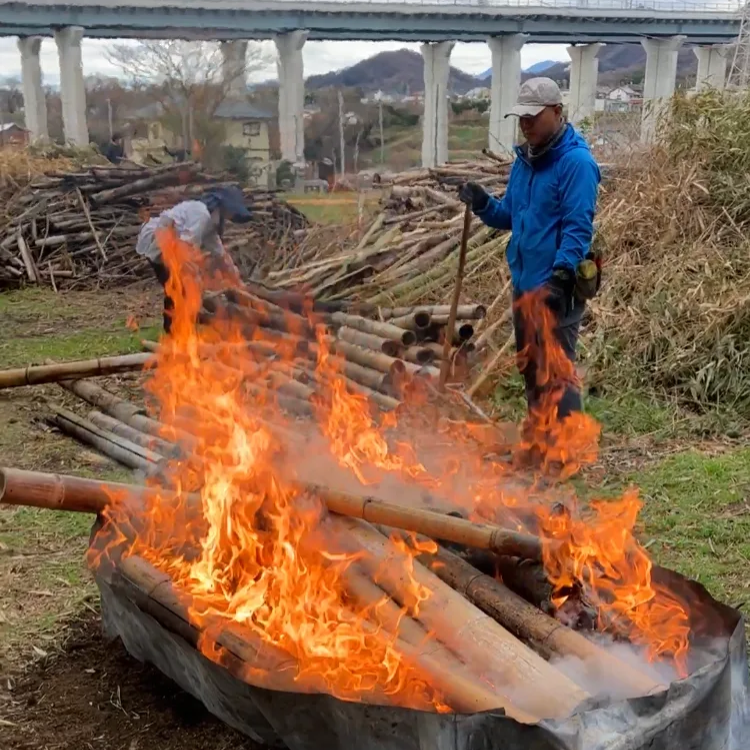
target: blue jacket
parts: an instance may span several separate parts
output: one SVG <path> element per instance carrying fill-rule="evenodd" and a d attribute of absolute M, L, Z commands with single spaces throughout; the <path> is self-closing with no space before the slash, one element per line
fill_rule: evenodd
<path fill-rule="evenodd" d="M 599 168 L 583 138 L 568 124 L 559 142 L 532 165 L 526 157 L 526 149 L 522 146 L 516 148 L 517 157 L 512 168 L 505 196 L 501 200 L 491 197 L 485 209 L 476 214 L 487 226 L 513 231 L 506 253 L 513 287 L 518 292 L 529 291 L 545 283 L 555 268 L 566 268 L 574 272 L 578 263 L 585 258 L 592 240 L 594 218 L 600 174 Z"/>

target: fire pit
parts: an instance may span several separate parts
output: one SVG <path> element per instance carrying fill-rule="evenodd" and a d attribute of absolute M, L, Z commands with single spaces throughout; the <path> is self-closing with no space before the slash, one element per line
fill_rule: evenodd
<path fill-rule="evenodd" d="M 686 750 L 712 750 L 745 748 L 748 736 L 744 727 L 747 662 L 743 624 L 739 613 L 713 600 L 701 586 L 665 569 L 654 570 L 663 583 L 691 602 L 691 629 L 695 635 L 690 676 L 675 682 L 656 694 L 620 700 L 594 696 L 578 706 L 571 717 L 528 724 L 512 719 L 499 709 L 473 713 L 438 713 L 370 703 L 335 699 L 331 694 L 295 691 L 295 674 L 283 675 L 290 664 L 261 643 L 244 640 L 241 631 L 221 635 L 222 653 L 209 660 L 198 648 L 203 632 L 191 624 L 170 580 L 142 560 L 131 559 L 121 566 L 101 566 L 96 578 L 101 592 L 103 618 L 108 635 L 119 638 L 136 659 L 152 663 L 229 725 L 257 741 L 294 750 L 361 747 L 365 750 L 416 750 L 428 747 L 448 750 L 554 748 L 597 750 Z"/>

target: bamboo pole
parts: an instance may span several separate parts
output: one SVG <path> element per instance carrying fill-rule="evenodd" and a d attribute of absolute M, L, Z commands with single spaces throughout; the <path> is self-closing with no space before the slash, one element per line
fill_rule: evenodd
<path fill-rule="evenodd" d="M 588 695 L 560 672 L 555 669 L 501 626 L 415 560 L 411 573 L 404 566 L 403 555 L 381 534 L 367 524 L 351 519 L 341 519 L 358 543 L 367 553 L 359 563 L 400 605 L 416 609 L 413 616 L 450 649 L 460 654 L 470 669 L 479 674 L 481 679 L 507 700 L 507 714 L 520 721 L 528 721 L 529 716 L 536 718 L 562 718 L 568 716 Z M 413 580 L 431 592 L 429 598 L 417 604 L 413 592 Z"/>
<path fill-rule="evenodd" d="M 368 333 L 345 326 L 341 326 L 337 332 L 337 337 L 345 342 L 378 352 L 382 352 L 394 358 L 400 351 L 400 343 L 371 333 Z"/>
<path fill-rule="evenodd" d="M 174 496 L 169 491 L 153 489 L 136 485 L 90 479 L 66 475 L 29 471 L 3 466 L 0 470 L 0 503 L 49 509 L 99 514 L 115 499 L 130 503 L 147 499 L 168 498 Z"/>
<path fill-rule="evenodd" d="M 464 221 L 459 254 L 457 273 L 448 321 L 439 378 L 438 389 L 444 391 L 448 375 L 450 360 L 449 355 L 453 340 L 457 311 L 462 285 L 472 217 L 471 207 L 467 205 L 464 212 Z"/>
<path fill-rule="evenodd" d="M 515 334 L 511 333 L 507 340 L 490 361 L 486 363 L 475 380 L 467 391 L 467 395 L 471 398 L 477 392 L 490 376 L 499 362 L 506 354 L 515 341 Z"/>
<path fill-rule="evenodd" d="M 175 456 L 178 452 L 177 446 L 158 437 L 143 432 L 115 418 L 96 410 L 92 410 L 88 416 L 90 422 L 101 429 L 110 432 L 135 444 L 153 451 L 163 456 L 170 457 Z"/>
<path fill-rule="evenodd" d="M 87 377 L 139 370 L 150 363 L 153 359 L 149 353 L 137 353 L 132 354 L 86 360 L 40 365 L 0 371 L 0 389 L 62 381 L 80 377 Z"/>
<path fill-rule="evenodd" d="M 388 319 L 388 323 L 410 330 L 418 330 L 427 328 L 430 325 L 432 317 L 429 311 L 419 310 L 413 313 L 402 316 Z"/>
<path fill-rule="evenodd" d="M 534 560 L 541 560 L 541 543 L 538 537 L 485 524 L 480 524 L 428 510 L 407 507 L 382 501 L 375 498 L 334 491 L 323 486 L 310 483 L 304 486 L 316 494 L 324 501 L 330 512 L 364 520 L 374 524 L 378 524 L 419 533 L 432 538 L 492 551 L 501 555 L 511 555 Z"/>
<path fill-rule="evenodd" d="M 80 418 L 70 412 L 57 408 L 56 413 L 51 419 L 52 423 L 65 433 L 93 447 L 114 460 L 129 468 L 142 470 L 150 473 L 154 468 L 156 462 L 144 456 L 144 449 L 111 433 L 100 429 L 86 420 Z"/>
<path fill-rule="evenodd" d="M 352 362 L 377 370 L 391 376 L 395 376 L 405 372 L 404 364 L 401 360 L 386 354 L 380 351 L 375 351 L 352 344 L 342 340 L 332 340 L 331 345 L 334 351 Z"/>
<path fill-rule="evenodd" d="M 586 673 L 596 680 L 607 680 L 631 697 L 651 694 L 666 688 L 641 671 L 622 661 L 576 632 L 565 626 L 519 596 L 495 579 L 480 572 L 466 561 L 440 547 L 435 555 L 423 554 L 419 559 L 442 580 L 501 624 L 517 637 L 526 642 L 546 660 L 554 656 L 574 656 L 581 660 Z"/>
<path fill-rule="evenodd" d="M 386 339 L 394 341 L 402 345 L 408 346 L 416 342 L 416 337 L 413 331 L 403 329 L 389 323 L 371 320 L 359 316 L 342 313 L 333 313 L 327 316 L 330 321 L 335 324 L 352 328 L 367 333 L 376 335 Z"/>

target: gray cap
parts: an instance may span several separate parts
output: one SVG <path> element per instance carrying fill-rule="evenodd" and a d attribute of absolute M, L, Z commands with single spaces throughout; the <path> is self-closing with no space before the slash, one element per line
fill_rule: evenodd
<path fill-rule="evenodd" d="M 516 104 L 505 117 L 513 115 L 521 117 L 526 116 L 533 117 L 539 114 L 545 107 L 562 105 L 562 96 L 559 86 L 552 79 L 544 77 L 536 77 L 528 80 L 521 85 Z"/>

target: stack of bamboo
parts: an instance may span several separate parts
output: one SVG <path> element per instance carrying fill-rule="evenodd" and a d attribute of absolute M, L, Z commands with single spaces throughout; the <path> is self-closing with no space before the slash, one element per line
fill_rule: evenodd
<path fill-rule="evenodd" d="M 71 172 L 54 171 L 36 179 L 11 198 L 6 209 L 7 220 L 0 231 L 0 285 L 8 286 L 23 282 L 48 283 L 54 287 L 92 284 L 105 286 L 123 283 L 150 274 L 147 263 L 134 252 L 135 240 L 143 222 L 151 216 L 181 201 L 197 197 L 213 186 L 235 184 L 204 173 L 197 163 L 185 162 L 152 168 L 132 166 L 87 166 Z M 303 230 L 307 222 L 299 212 L 266 190 L 246 189 L 245 198 L 255 215 L 249 224 L 233 227 L 228 236 L 230 250 L 235 249 L 240 257 L 248 246 L 263 256 L 263 247 L 294 239 L 293 232 Z"/>
<path fill-rule="evenodd" d="M 424 303 L 436 291 L 448 286 L 455 275 L 456 260 L 462 227 L 463 207 L 457 199 L 456 186 L 465 181 L 474 181 L 484 185 L 493 195 L 502 196 L 509 174 L 509 163 L 495 158 L 484 162 L 460 163 L 438 168 L 412 171 L 380 180 L 389 186 L 384 196 L 382 209 L 354 246 L 331 254 L 328 248 L 324 256 L 307 253 L 296 263 L 268 273 L 267 282 L 283 289 L 304 289 L 315 298 L 327 300 L 355 299 L 381 305 L 400 306 Z M 472 223 L 466 274 L 477 272 L 491 259 L 501 255 L 507 239 L 503 234 L 490 230 L 475 218 Z"/>

